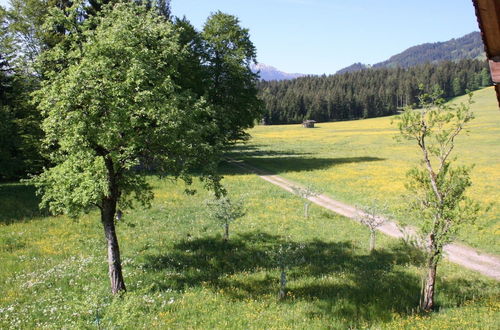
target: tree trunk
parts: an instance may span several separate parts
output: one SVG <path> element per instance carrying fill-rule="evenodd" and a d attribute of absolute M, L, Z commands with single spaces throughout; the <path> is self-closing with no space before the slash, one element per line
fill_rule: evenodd
<path fill-rule="evenodd" d="M 111 285 L 111 290 L 113 294 L 115 294 L 121 291 L 125 291 L 126 289 L 122 273 L 120 254 L 118 242 L 115 229 L 114 219 L 117 203 L 115 199 L 108 198 L 103 201 L 101 212 L 101 218 L 108 247 L 108 258 L 109 274 Z"/>
<path fill-rule="evenodd" d="M 420 310 L 427 312 L 431 311 L 434 307 L 434 303 L 435 283 L 436 278 L 437 262 L 433 254 L 428 260 L 427 273 L 423 282 L 420 303 Z"/>
<path fill-rule="evenodd" d="M 225 223 L 224 226 L 224 235 L 223 237 L 224 241 L 228 241 L 229 237 L 229 223 Z"/>
<path fill-rule="evenodd" d="M 370 252 L 373 252 L 375 249 L 375 235 L 376 235 L 375 231 L 370 231 Z"/>
<path fill-rule="evenodd" d="M 286 282 L 287 284 L 286 276 L 286 272 L 283 268 L 281 271 L 280 284 L 279 298 L 280 300 L 285 298 L 286 294 Z"/>
<path fill-rule="evenodd" d="M 306 202 L 304 205 L 304 214 L 305 218 L 308 218 L 309 210 L 309 203 Z"/>

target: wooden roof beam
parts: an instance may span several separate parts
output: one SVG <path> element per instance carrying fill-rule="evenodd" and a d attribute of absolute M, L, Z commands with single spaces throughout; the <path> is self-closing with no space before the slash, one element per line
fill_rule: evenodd
<path fill-rule="evenodd" d="M 494 83 L 498 102 L 500 109 L 500 0 L 472 0 L 474 5 L 479 26 L 481 32 L 486 54 L 489 62 L 491 76 Z"/>

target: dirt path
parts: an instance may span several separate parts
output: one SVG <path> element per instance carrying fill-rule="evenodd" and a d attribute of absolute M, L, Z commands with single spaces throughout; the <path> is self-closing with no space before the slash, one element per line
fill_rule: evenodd
<path fill-rule="evenodd" d="M 500 257 L 484 253 L 467 246 L 456 243 L 445 246 L 444 251 L 445 257 L 450 261 L 477 272 L 500 281 Z M 330 210 L 343 216 L 356 220 L 362 212 L 354 207 L 335 200 L 325 195 L 321 194 L 320 196 L 308 198 L 311 202 Z M 290 192 L 293 193 L 293 187 L 300 187 L 300 185 L 277 175 L 268 174 L 261 170 L 238 160 L 231 159 L 227 159 L 228 162 L 249 172 L 256 174 L 261 178 Z M 387 235 L 397 238 L 401 238 L 405 235 L 394 222 L 388 221 L 378 228 L 379 231 Z"/>

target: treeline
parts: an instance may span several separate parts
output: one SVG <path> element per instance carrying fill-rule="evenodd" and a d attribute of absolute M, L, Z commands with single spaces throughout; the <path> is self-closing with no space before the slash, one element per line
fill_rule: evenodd
<path fill-rule="evenodd" d="M 42 124 L 46 116 L 42 114 L 40 103 L 33 95 L 52 79 L 68 70 L 72 63 L 80 60 L 83 44 L 96 29 L 104 8 L 124 3 L 134 3 L 156 13 L 172 28 L 172 38 L 176 40 L 176 45 L 179 59 L 166 59 L 172 67 L 167 73 L 179 94 L 186 93 L 185 98 L 202 99 L 211 106 L 209 117 L 212 124 L 218 128 L 218 135 L 210 134 L 207 144 L 225 143 L 245 136 L 244 129 L 253 125 L 254 121 L 261 116 L 261 103 L 256 97 L 257 76 L 251 72 L 249 65 L 255 61 L 256 51 L 248 36 L 248 30 L 240 27 L 236 17 L 218 12 L 211 16 L 201 31 L 197 31 L 186 18 L 177 18 L 170 14 L 170 0 L 103 0 L 81 1 L 11 0 L 9 9 L 0 6 L 0 181 L 10 181 L 35 175 L 54 165 L 50 160 L 49 154 L 54 147 L 47 144 Z M 93 101 L 100 102 L 97 93 Z M 110 70 L 108 77 L 117 72 Z"/>
<path fill-rule="evenodd" d="M 401 68 L 368 69 L 360 71 L 327 76 L 310 76 L 284 81 L 263 81 L 259 83 L 259 95 L 265 105 L 265 112 L 263 120 L 264 124 L 279 124 L 298 123 L 308 119 L 319 121 L 334 121 L 376 117 L 394 114 L 403 107 L 416 103 L 420 83 L 431 88 L 438 87 L 443 90 L 443 97 L 448 98 L 465 94 L 467 90 L 474 90 L 492 84 L 486 62 L 477 60 L 462 60 L 457 62 L 448 61 L 437 64 L 426 64 L 405 69 Z"/>
<path fill-rule="evenodd" d="M 31 103 L 30 93 L 39 87 L 39 78 L 35 73 L 28 69 L 29 64 L 28 55 L 31 55 L 27 49 L 22 53 L 16 39 L 23 36 L 12 29 L 16 19 L 13 11 L 9 13 L 0 6 L 0 180 L 18 178 L 29 172 L 39 172 L 45 162 L 40 149 L 40 140 L 42 136 L 40 127 L 41 117 L 35 106 Z"/>

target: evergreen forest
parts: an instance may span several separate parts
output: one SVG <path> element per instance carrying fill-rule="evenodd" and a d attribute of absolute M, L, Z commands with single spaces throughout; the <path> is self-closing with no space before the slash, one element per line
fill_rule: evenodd
<path fill-rule="evenodd" d="M 284 124 L 299 123 L 305 120 L 332 121 L 368 118 L 391 115 L 406 106 L 416 104 L 420 85 L 428 86 L 429 89 L 440 88 L 443 92 L 443 97 L 448 99 L 491 84 L 486 61 L 466 59 L 458 61 L 447 61 L 436 64 L 425 64 L 408 68 L 374 68 L 334 75 L 312 76 L 301 77 L 293 80 L 277 81 L 260 81 L 259 86 L 259 94 L 265 105 L 264 124 Z"/>

